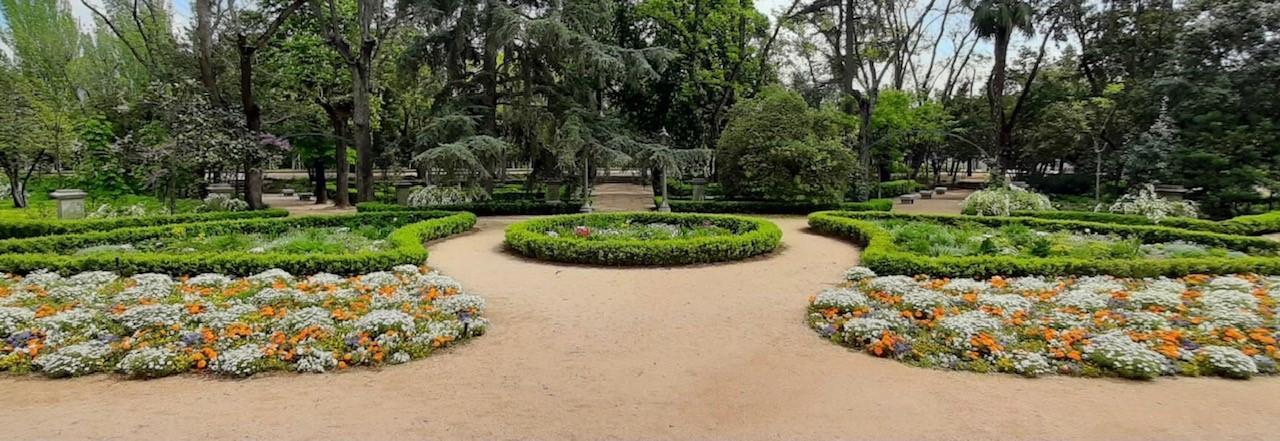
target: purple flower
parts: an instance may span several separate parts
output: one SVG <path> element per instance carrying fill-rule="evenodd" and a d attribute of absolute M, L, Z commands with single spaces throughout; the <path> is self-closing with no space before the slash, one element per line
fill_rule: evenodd
<path fill-rule="evenodd" d="M 187 346 L 196 346 L 202 341 L 202 337 L 199 333 L 195 332 L 188 332 L 190 333 L 183 334 L 181 338 L 182 343 Z"/>

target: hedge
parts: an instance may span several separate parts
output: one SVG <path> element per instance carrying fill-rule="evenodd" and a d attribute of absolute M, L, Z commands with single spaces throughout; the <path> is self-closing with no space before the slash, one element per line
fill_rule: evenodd
<path fill-rule="evenodd" d="M 878 184 L 878 195 L 885 198 L 892 198 L 906 194 L 918 192 L 927 188 L 923 184 L 909 179 L 900 180 L 886 181 Z"/>
<path fill-rule="evenodd" d="M 633 213 L 604 213 L 568 215 L 534 219 L 509 226 L 505 231 L 506 245 L 520 254 L 537 259 L 571 263 L 618 266 L 682 265 L 737 260 L 774 251 L 783 235 L 776 225 L 764 219 L 724 215 L 637 212 Z M 732 230 L 735 234 L 731 235 L 655 240 L 620 239 L 589 240 L 573 237 L 550 237 L 545 232 L 557 227 L 616 222 L 622 220 L 646 223 L 668 223 L 682 225 L 698 225 L 708 222 Z"/>
<path fill-rule="evenodd" d="M 357 212 L 408 212 L 431 211 L 465 211 L 480 216 L 569 214 L 579 212 L 582 205 L 581 202 L 569 202 L 557 204 L 552 204 L 541 201 L 490 201 L 468 204 L 426 207 L 412 207 L 394 204 L 371 202 L 357 204 Z"/>
<path fill-rule="evenodd" d="M 1252 236 L 1280 232 L 1280 210 L 1261 214 L 1241 216 L 1221 221 L 1214 221 L 1202 219 L 1179 217 L 1167 217 L 1157 224 L 1144 216 L 1138 215 L 1081 211 L 1015 211 L 1012 216 L 1023 217 L 1033 217 L 1045 219 L 1069 220 L 1134 225 L 1156 225 L 1193 230 L 1208 231 L 1220 233 Z"/>
<path fill-rule="evenodd" d="M 891 233 L 876 224 L 874 220 L 883 219 L 930 220 L 944 223 L 971 222 L 993 225 L 1021 224 L 1041 228 L 1079 230 L 1088 229 L 1095 232 L 1135 235 L 1145 242 L 1180 240 L 1226 247 L 1233 249 L 1254 249 L 1277 250 L 1280 242 L 1265 239 L 1157 226 L 1104 224 L 1091 222 L 1043 219 L 1024 217 L 987 217 L 904 215 L 828 211 L 810 214 L 809 225 L 817 231 L 850 239 L 864 246 L 860 263 L 880 274 L 927 275 L 951 277 L 976 277 L 1038 275 L 1110 275 L 1120 277 L 1182 276 L 1189 274 L 1219 274 L 1244 273 L 1280 274 L 1280 257 L 1133 259 L 1085 259 L 1062 257 L 983 256 L 925 256 L 900 250 L 894 245 Z"/>
<path fill-rule="evenodd" d="M 192 213 L 134 217 L 122 217 L 75 220 L 0 220 L 0 239 L 21 238 L 63 234 L 70 234 L 97 231 L 105 231 L 131 227 L 140 227 L 197 222 L 261 218 L 284 217 L 289 213 L 281 208 L 249 211 Z"/>
<path fill-rule="evenodd" d="M 831 210 L 850 211 L 888 211 L 892 209 L 893 204 L 891 199 L 873 199 L 865 202 L 820 203 L 804 202 L 750 201 L 694 201 L 670 200 L 669 204 L 673 212 L 706 213 L 746 213 L 769 214 L 807 214 L 817 211 Z"/>
<path fill-rule="evenodd" d="M 295 274 L 307 274 L 323 272 L 350 275 L 385 269 L 400 264 L 420 264 L 426 260 L 427 250 L 422 243 L 465 231 L 475 225 L 475 215 L 464 212 L 426 211 L 409 213 L 371 213 L 351 215 L 221 221 L 119 229 L 110 231 L 19 239 L 0 240 L 0 271 L 22 274 L 41 269 L 68 272 L 103 270 L 126 274 L 153 272 L 175 275 L 190 275 L 209 272 L 233 275 L 249 275 L 273 268 L 279 268 Z M 397 226 L 386 238 L 393 245 L 390 250 L 339 254 L 305 254 L 229 252 L 172 254 L 166 253 L 123 253 L 115 256 L 99 255 L 80 256 L 56 254 L 61 251 L 95 245 L 132 243 L 140 240 L 175 235 L 281 232 L 293 228 L 357 226 L 370 224 L 386 224 Z"/>

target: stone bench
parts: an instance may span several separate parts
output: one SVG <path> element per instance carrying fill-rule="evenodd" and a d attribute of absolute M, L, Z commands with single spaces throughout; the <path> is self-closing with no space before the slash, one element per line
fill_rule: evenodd
<path fill-rule="evenodd" d="M 918 193 L 920 198 L 923 199 L 932 199 L 932 197 L 933 193 L 929 191 L 925 190 L 927 191 L 921 191 Z"/>
<path fill-rule="evenodd" d="M 947 187 L 935 187 L 934 192 L 939 195 L 944 195 L 947 191 Z"/>
<path fill-rule="evenodd" d="M 309 192 L 298 192 L 297 195 L 300 201 L 311 201 L 313 196 L 313 193 Z"/>
<path fill-rule="evenodd" d="M 903 204 L 913 204 L 917 198 L 917 194 L 905 194 L 900 196 L 900 202 Z"/>
<path fill-rule="evenodd" d="M 295 195 L 295 190 L 291 188 L 283 188 L 281 194 L 286 197 L 290 197 Z"/>

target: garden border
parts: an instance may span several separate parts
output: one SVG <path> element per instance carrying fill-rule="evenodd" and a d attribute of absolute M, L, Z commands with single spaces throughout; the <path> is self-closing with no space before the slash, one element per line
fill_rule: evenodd
<path fill-rule="evenodd" d="M 612 266 L 646 266 L 683 265 L 738 260 L 771 252 L 777 247 L 782 235 L 781 230 L 773 223 L 765 219 L 728 215 L 681 213 L 629 212 L 625 213 L 600 213 L 556 216 L 534 219 L 510 225 L 505 231 L 505 243 L 507 247 L 530 258 L 560 262 Z M 614 239 L 594 241 L 548 236 L 545 232 L 554 226 L 568 224 L 589 217 L 595 219 L 638 219 L 642 221 L 684 223 L 705 221 L 733 223 L 746 229 L 735 235 L 676 239 L 654 240 Z"/>
<path fill-rule="evenodd" d="M 1139 215 L 1082 211 L 1014 211 L 1012 217 L 1031 217 L 1043 219 L 1067 220 L 1116 224 L 1161 226 L 1238 235 L 1253 236 L 1280 232 L 1280 210 L 1261 214 L 1240 216 L 1220 221 L 1181 217 L 1167 217 L 1157 224 L 1144 216 Z"/>
<path fill-rule="evenodd" d="M 267 209 L 265 210 L 191 213 L 149 216 L 70 220 L 0 220 L 0 239 L 10 239 L 114 230 L 122 228 L 154 226 L 187 223 L 245 219 L 288 217 L 288 211 L 281 209 Z"/>
<path fill-rule="evenodd" d="M 64 272 L 100 270 L 113 271 L 123 275 L 152 272 L 180 275 L 190 275 L 209 272 L 236 275 L 248 275 L 275 268 L 299 275 L 326 272 L 340 274 L 355 274 L 388 268 L 400 264 L 420 264 L 426 260 L 428 253 L 423 243 L 469 230 L 476 222 L 475 214 L 467 212 L 425 211 L 406 213 L 368 213 L 349 215 L 300 217 L 203 222 L 128 228 L 89 233 L 0 240 L 0 271 L 21 274 L 41 269 Z M 107 243 L 128 242 L 171 234 L 177 229 L 188 234 L 193 231 L 207 233 L 277 231 L 293 227 L 360 226 L 371 221 L 404 222 L 386 237 L 394 248 L 384 251 L 338 254 L 297 254 L 275 253 L 252 254 L 244 252 L 175 254 L 165 253 L 133 253 L 114 256 L 79 256 L 55 254 L 56 250 Z"/>
<path fill-rule="evenodd" d="M 820 232 L 850 239 L 864 246 L 861 256 L 861 264 L 881 274 L 928 275 L 954 277 L 977 277 L 1039 275 L 1110 275 L 1120 277 L 1182 276 L 1189 274 L 1215 274 L 1248 273 L 1280 274 L 1280 257 L 1133 259 L 1085 259 L 1060 257 L 968 256 L 924 256 L 896 249 L 889 232 L 871 221 L 878 219 L 926 220 L 944 223 L 975 222 L 993 226 L 1019 224 L 1051 229 L 1084 230 L 1135 235 L 1147 242 L 1181 240 L 1239 249 L 1280 250 L 1280 242 L 1262 238 L 1231 235 L 1158 226 L 1109 224 L 1093 222 L 1054 220 L 1026 217 L 995 217 L 940 215 L 911 215 L 865 212 L 824 211 L 810 214 L 809 226 Z"/>
<path fill-rule="evenodd" d="M 673 200 L 667 201 L 673 212 L 693 213 L 792 214 L 807 214 L 817 211 L 831 210 L 848 211 L 888 211 L 892 209 L 893 203 L 891 199 L 874 199 L 864 202 L 851 202 L 829 203 L 766 201 L 719 201 L 713 200 L 703 201 Z"/>

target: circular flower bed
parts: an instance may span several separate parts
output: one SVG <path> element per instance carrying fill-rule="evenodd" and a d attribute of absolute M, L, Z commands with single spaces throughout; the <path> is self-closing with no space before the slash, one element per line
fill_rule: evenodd
<path fill-rule="evenodd" d="M 769 252 L 775 249 L 782 234 L 776 225 L 763 219 L 739 216 L 673 213 L 598 213 L 539 218 L 511 225 L 506 231 L 506 244 L 515 251 L 532 258 L 562 262 L 604 265 L 677 265 L 737 260 Z"/>
<path fill-rule="evenodd" d="M 1243 379 L 1257 374 L 1277 374 L 1279 322 L 1276 318 L 1280 278 L 1249 275 L 1212 276 L 1194 275 L 1178 278 L 1125 279 L 1102 276 L 1071 278 L 1020 277 L 983 280 L 874 275 L 868 268 L 854 267 L 846 273 L 847 282 L 840 287 L 825 290 L 810 298 L 809 326 L 833 341 L 881 357 L 897 359 L 917 366 L 985 372 L 1009 372 L 1032 377 L 1051 374 L 1149 379 L 1164 375 L 1213 375 Z"/>
<path fill-rule="evenodd" d="M 277 269 L 238 279 L 215 273 L 179 278 L 153 273 L 122 277 L 110 272 L 86 272 L 67 277 L 52 272 L 36 272 L 23 277 L 5 275 L 0 281 L 0 370 L 16 373 L 39 372 L 52 378 L 115 371 L 132 378 L 155 378 L 193 370 L 231 376 L 246 376 L 270 369 L 317 373 L 360 365 L 401 363 L 429 355 L 434 350 L 483 333 L 488 323 L 480 317 L 484 304 L 483 298 L 463 293 L 457 281 L 412 265 L 403 265 L 386 272 L 376 272 L 348 278 L 325 273 L 299 278 Z"/>

